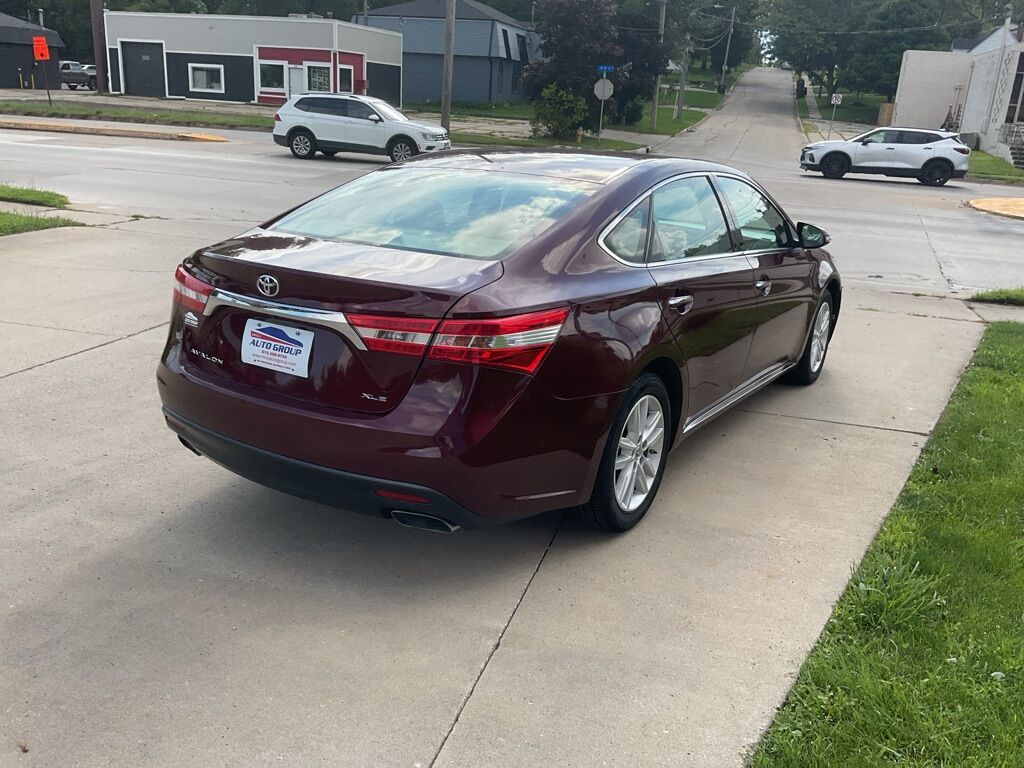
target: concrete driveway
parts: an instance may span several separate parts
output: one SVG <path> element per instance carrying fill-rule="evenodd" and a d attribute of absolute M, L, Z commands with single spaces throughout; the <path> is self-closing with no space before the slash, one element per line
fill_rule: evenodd
<path fill-rule="evenodd" d="M 4 483 L 0 539 L 0 766 L 653 766 L 736 766 L 772 717 L 858 559 L 887 512 L 982 332 L 980 318 L 935 278 L 940 297 L 891 292 L 924 270 L 918 240 L 959 222 L 956 206 L 922 204 L 918 190 L 821 184 L 792 172 L 792 148 L 801 142 L 778 72 L 747 75 L 725 109 L 669 148 L 688 155 L 693 147 L 754 171 L 794 212 L 833 228 L 841 264 L 850 276 L 838 332 L 822 379 L 809 390 L 776 385 L 709 425 L 674 454 L 657 503 L 639 528 L 618 538 L 594 534 L 559 513 L 496 530 L 436 536 L 302 502 L 242 480 L 185 451 L 162 423 L 153 378 L 165 328 L 173 265 L 190 251 L 373 166 L 363 161 L 297 163 L 250 138 L 227 145 L 182 148 L 165 143 L 10 133 L 1 136 L 0 179 L 62 190 L 89 206 L 101 226 L 14 236 L 0 241 L 6 291 L 0 310 L 5 352 L 0 378 L 0 473 Z M 1003 234 L 981 226 L 971 258 L 1002 252 Z M 877 261 L 892 267 L 884 281 L 869 277 Z M 894 201 L 925 214 L 900 217 Z M 126 212 L 165 218 L 128 220 Z M 875 207 L 881 223 L 864 226 Z"/>

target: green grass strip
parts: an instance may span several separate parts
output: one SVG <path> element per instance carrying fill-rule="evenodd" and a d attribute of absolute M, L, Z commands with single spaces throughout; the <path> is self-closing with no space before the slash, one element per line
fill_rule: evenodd
<path fill-rule="evenodd" d="M 63 217 L 30 215 L 4 212 L 0 212 L 0 236 L 9 235 L 61 227 L 74 226 L 82 226 L 82 223 Z"/>
<path fill-rule="evenodd" d="M 0 184 L 0 201 L 29 204 L 54 208 L 65 208 L 68 204 L 68 198 L 64 195 L 50 191 Z"/>
<path fill-rule="evenodd" d="M 153 109 L 115 106 L 103 104 L 71 104 L 57 103 L 52 108 L 45 104 L 11 101 L 0 101 L 0 114 L 60 118 L 105 120 L 119 122 L 184 126 L 269 130 L 273 130 L 273 119 L 271 115 L 165 109 Z"/>
<path fill-rule="evenodd" d="M 946 766 L 960 768 L 1018 768 L 1024 765 L 1024 324 L 1004 322 L 991 324 L 886 522 L 850 581 L 781 710 L 751 760 L 754 768 L 811 767 L 846 768 Z"/>
<path fill-rule="evenodd" d="M 975 150 L 970 156 L 969 175 L 976 178 L 985 178 L 1003 181 L 1024 181 L 1024 172 L 1013 165 L 1000 158 L 984 152 Z"/>
<path fill-rule="evenodd" d="M 1000 304 L 1018 306 L 1024 306 L 1024 287 L 1012 288 L 996 289 L 975 293 L 970 300 L 977 302 Z"/>
<path fill-rule="evenodd" d="M 594 136 L 584 136 L 581 145 L 576 145 L 573 140 L 554 139 L 549 137 L 511 138 L 463 133 L 452 133 L 451 138 L 454 149 L 463 148 L 463 145 L 483 145 L 513 147 L 572 147 L 579 146 L 589 149 L 614 150 L 634 150 L 643 146 L 634 143 L 607 138 L 602 138 L 599 144 Z"/>

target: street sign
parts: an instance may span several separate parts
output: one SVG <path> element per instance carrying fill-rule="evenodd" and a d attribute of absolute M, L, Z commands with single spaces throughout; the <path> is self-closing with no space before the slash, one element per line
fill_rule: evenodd
<path fill-rule="evenodd" d="M 614 87 L 612 81 L 603 78 L 597 81 L 594 86 L 594 93 L 597 98 L 602 101 L 606 100 L 611 97 L 614 91 Z"/>
<path fill-rule="evenodd" d="M 33 49 L 34 59 L 37 61 L 50 61 L 50 55 L 48 45 L 45 36 L 33 36 Z"/>
<path fill-rule="evenodd" d="M 603 74 L 609 74 L 615 71 L 615 67 L 611 65 L 602 64 L 596 66 L 596 71 Z"/>
<path fill-rule="evenodd" d="M 843 97 L 842 94 L 835 93 L 831 97 L 831 104 L 835 106 L 841 105 Z"/>

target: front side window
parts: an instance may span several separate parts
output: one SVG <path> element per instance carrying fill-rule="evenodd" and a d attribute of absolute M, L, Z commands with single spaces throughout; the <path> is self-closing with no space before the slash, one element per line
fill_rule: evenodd
<path fill-rule="evenodd" d="M 307 67 L 307 91 L 330 92 L 331 88 L 330 81 L 330 67 L 326 66 L 312 65 Z"/>
<path fill-rule="evenodd" d="M 397 167 L 364 175 L 294 210 L 269 227 L 272 231 L 405 250 L 487 260 L 499 260 L 542 233 L 601 187 L 591 182 L 531 175 L 460 169 Z"/>
<path fill-rule="evenodd" d="M 285 68 L 283 64 L 272 64 L 262 63 L 259 66 L 260 80 L 260 88 L 267 89 L 284 90 L 284 84 Z"/>
<path fill-rule="evenodd" d="M 897 143 L 899 138 L 899 132 L 894 130 L 881 130 L 866 134 L 858 138 L 857 140 L 869 143 L 890 144 Z"/>
<path fill-rule="evenodd" d="M 354 100 L 346 100 L 348 105 L 348 117 L 369 120 L 371 116 L 375 114 L 374 110 L 368 105 L 362 102 Z"/>
<path fill-rule="evenodd" d="M 652 214 L 653 227 L 649 261 L 655 263 L 727 253 L 733 250 L 724 214 L 708 178 L 701 176 L 675 181 L 655 190 L 652 196 Z"/>
<path fill-rule="evenodd" d="M 643 264 L 646 249 L 649 221 L 650 199 L 647 198 L 622 219 L 604 239 L 604 245 L 617 256 L 623 260 L 632 263 Z"/>
<path fill-rule="evenodd" d="M 190 90 L 198 92 L 224 93 L 224 87 L 223 66 L 219 65 L 195 64 L 189 64 Z"/>
<path fill-rule="evenodd" d="M 792 240 L 785 218 L 768 199 L 748 183 L 737 179 L 726 177 L 719 177 L 718 182 L 726 201 L 733 211 L 741 237 L 741 250 L 748 251 L 788 247 Z"/>

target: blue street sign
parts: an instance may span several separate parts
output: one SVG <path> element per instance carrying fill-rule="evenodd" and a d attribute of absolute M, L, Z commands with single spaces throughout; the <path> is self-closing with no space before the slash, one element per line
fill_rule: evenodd
<path fill-rule="evenodd" d="M 596 71 L 600 73 L 605 74 L 611 73 L 615 71 L 615 67 L 611 65 L 603 64 L 596 66 Z"/>

